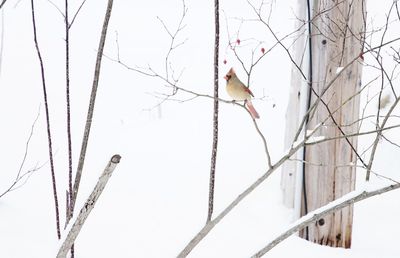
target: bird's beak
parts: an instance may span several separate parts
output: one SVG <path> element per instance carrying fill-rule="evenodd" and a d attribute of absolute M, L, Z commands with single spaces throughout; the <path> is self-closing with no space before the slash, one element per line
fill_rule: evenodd
<path fill-rule="evenodd" d="M 225 74 L 224 78 L 227 82 L 228 80 L 228 78 Z"/>

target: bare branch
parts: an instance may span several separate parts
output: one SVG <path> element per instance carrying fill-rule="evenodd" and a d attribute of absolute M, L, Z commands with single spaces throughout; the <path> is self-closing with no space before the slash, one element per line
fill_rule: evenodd
<path fill-rule="evenodd" d="M 400 145 L 390 140 L 382 134 L 383 135 L 381 135 L 383 139 L 384 139 L 392 145 L 397 146 L 395 147 L 400 148 Z"/>
<path fill-rule="evenodd" d="M 108 0 L 108 3 L 105 16 L 101 34 L 97 56 L 94 76 L 89 106 L 87 117 L 81 149 L 78 166 L 75 178 L 75 182 L 73 188 L 73 197 L 71 201 L 71 206 L 73 211 L 77 196 L 83 168 L 89 136 L 93 115 L 97 89 L 99 81 L 101 64 L 107 31 L 108 26 L 112 10 L 113 0 Z"/>
<path fill-rule="evenodd" d="M 59 240 L 61 236 L 60 233 L 60 228 L 59 209 L 57 193 L 56 182 L 54 167 L 53 155 L 52 144 L 52 140 L 50 126 L 49 108 L 48 106 L 47 93 L 45 75 L 44 66 L 37 38 L 36 26 L 35 13 L 34 4 L 34 0 L 31 0 L 31 5 L 32 19 L 34 39 L 35 46 L 38 57 L 40 63 L 41 75 L 43 91 L 45 108 L 46 118 L 47 131 L 48 141 L 49 156 L 52 181 L 54 201 L 55 203 L 56 222 L 57 234 Z"/>
<path fill-rule="evenodd" d="M 393 125 L 395 126 L 390 126 L 381 128 L 374 130 L 367 131 L 363 132 L 359 132 L 349 133 L 345 135 L 341 135 L 336 137 L 325 138 L 313 141 L 308 141 L 304 144 L 309 145 L 313 145 L 318 144 L 329 141 L 339 139 L 349 138 L 362 136 L 365 135 L 377 133 L 377 134 L 381 134 L 382 131 L 390 130 L 396 128 L 400 127 L 400 125 Z"/>
<path fill-rule="evenodd" d="M 252 116 L 250 112 L 245 106 L 246 105 L 237 104 L 241 107 L 246 110 L 249 115 L 250 116 L 252 120 L 254 125 L 257 132 L 261 138 L 264 146 L 264 150 L 267 158 L 267 165 L 271 170 L 272 166 L 271 157 L 269 151 L 267 143 L 266 138 L 259 128 L 257 121 Z"/>
<path fill-rule="evenodd" d="M 211 163 L 210 170 L 209 189 L 208 210 L 207 219 L 207 223 L 212 219 L 214 204 L 214 195 L 215 177 L 217 156 L 218 138 L 218 119 L 219 103 L 218 99 L 219 81 L 219 41 L 220 37 L 219 8 L 219 0 L 214 0 L 214 15 L 215 31 L 214 54 L 214 90 L 213 125 L 213 139 L 211 155 Z"/>
<path fill-rule="evenodd" d="M 370 176 L 370 172 L 372 168 L 372 166 L 374 159 L 376 151 L 381 133 L 378 131 L 373 144 L 372 150 L 370 155 L 370 159 L 367 168 L 366 181 L 369 181 Z M 386 115 L 382 122 L 379 126 L 380 129 L 385 128 L 385 126 L 392 113 L 398 104 L 400 100 L 400 97 L 398 97 L 392 105 Z"/>
<path fill-rule="evenodd" d="M 69 14 L 68 0 L 65 0 L 65 13 L 64 17 L 65 33 L 65 69 L 66 91 L 66 104 L 67 126 L 67 131 L 68 165 L 68 188 L 67 195 L 66 218 L 65 227 L 67 226 L 72 216 L 73 212 L 72 202 L 73 196 L 73 186 L 72 157 L 72 146 L 71 123 L 71 116 L 70 85 L 70 52 L 69 37 L 70 33 Z M 71 258 L 75 258 L 75 253 L 74 246 L 72 246 L 71 251 Z"/>
<path fill-rule="evenodd" d="M 186 42 L 186 39 L 179 43 L 176 43 L 176 38 L 179 33 L 180 32 L 186 27 L 183 23 L 187 13 L 188 9 L 186 5 L 184 0 L 182 0 L 182 6 L 183 4 L 182 10 L 182 14 L 180 20 L 176 29 L 173 33 L 168 28 L 168 27 L 165 23 L 161 18 L 157 16 L 157 18 L 160 22 L 167 33 L 170 37 L 170 43 L 169 48 L 165 57 L 165 64 L 164 62 L 165 70 L 165 76 L 169 81 L 170 77 L 170 61 L 169 63 L 170 56 L 173 50 L 182 45 Z M 173 72 L 171 76 L 173 77 Z"/>
<path fill-rule="evenodd" d="M 391 185 L 381 188 L 374 190 L 355 191 L 351 192 L 332 202 L 304 216 L 297 221 L 289 227 L 290 228 L 277 237 L 263 248 L 251 257 L 254 258 L 261 257 L 277 245 L 287 238 L 293 234 L 317 221 L 327 215 L 342 209 L 343 208 L 353 204 L 371 197 L 385 193 L 400 188 L 400 184 L 391 184 Z"/>

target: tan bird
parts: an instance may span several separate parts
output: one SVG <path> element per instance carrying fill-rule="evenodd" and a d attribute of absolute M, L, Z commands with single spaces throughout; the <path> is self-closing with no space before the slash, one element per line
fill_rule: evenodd
<path fill-rule="evenodd" d="M 236 101 L 245 101 L 245 103 L 253 118 L 256 119 L 260 118 L 259 114 L 258 113 L 255 109 L 251 101 L 251 98 L 254 97 L 253 93 L 251 92 L 249 88 L 244 85 L 237 76 L 233 68 L 231 68 L 228 72 L 224 78 L 227 82 L 226 88 L 227 92 L 232 99 Z"/>

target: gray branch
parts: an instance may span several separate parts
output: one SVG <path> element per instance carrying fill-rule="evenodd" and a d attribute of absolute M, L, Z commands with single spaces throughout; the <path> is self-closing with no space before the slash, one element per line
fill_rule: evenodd
<path fill-rule="evenodd" d="M 75 182 L 73 188 L 73 193 L 71 203 L 71 208 L 73 212 L 79 188 L 80 181 L 82 174 L 89 137 L 92 120 L 93 116 L 96 97 L 99 80 L 101 64 L 103 53 L 107 32 L 108 24 L 110 19 L 113 2 L 113 0 L 109 0 L 108 3 L 104 20 L 101 34 L 97 56 L 96 62 L 93 82 L 92 89 L 86 122 L 79 159 L 78 166 L 75 178 Z"/>
<path fill-rule="evenodd" d="M 117 165 L 120 161 L 121 157 L 120 155 L 114 155 L 109 162 L 99 179 L 97 183 L 89 197 L 86 201 L 75 220 L 63 241 L 61 246 L 56 257 L 59 258 L 65 258 L 68 252 L 71 248 L 81 229 L 87 218 L 94 207 L 98 199 L 105 187 L 108 181 Z"/>
<path fill-rule="evenodd" d="M 8 0 L 3 0 L 0 4 L 0 10 L 6 2 Z"/>

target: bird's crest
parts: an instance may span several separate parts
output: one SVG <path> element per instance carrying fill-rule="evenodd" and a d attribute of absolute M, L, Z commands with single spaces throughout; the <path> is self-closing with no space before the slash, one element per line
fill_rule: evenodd
<path fill-rule="evenodd" d="M 235 75 L 235 71 L 234 71 L 233 67 L 231 67 L 227 74 L 224 76 L 224 80 L 225 78 L 228 82 L 229 81 L 231 77 Z"/>

